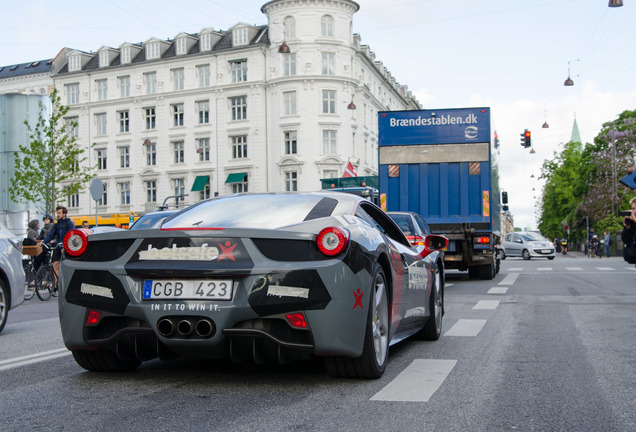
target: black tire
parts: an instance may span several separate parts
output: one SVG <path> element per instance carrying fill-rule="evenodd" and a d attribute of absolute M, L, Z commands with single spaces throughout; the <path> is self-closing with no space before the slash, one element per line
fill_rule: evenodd
<path fill-rule="evenodd" d="M 500 271 L 501 265 L 501 261 L 500 259 L 496 259 L 495 266 L 495 272 L 497 275 Z"/>
<path fill-rule="evenodd" d="M 525 260 L 530 260 L 531 258 L 531 257 L 527 249 L 524 249 L 522 252 L 522 258 Z"/>
<path fill-rule="evenodd" d="M 441 335 L 442 327 L 442 319 L 444 310 L 443 295 L 443 284 L 441 280 L 441 275 L 438 267 L 436 267 L 433 277 L 433 281 L 431 289 L 431 294 L 429 299 L 430 315 L 424 327 L 416 334 L 419 339 L 430 341 L 437 341 Z"/>
<path fill-rule="evenodd" d="M 374 273 L 372 291 L 373 295 L 370 300 L 363 346 L 363 351 L 360 357 L 352 358 L 341 356 L 333 356 L 325 359 L 325 365 L 328 373 L 333 377 L 342 378 L 376 379 L 381 377 L 385 370 L 388 358 L 389 342 L 389 305 L 387 291 L 386 279 L 381 268 L 377 264 Z"/>
<path fill-rule="evenodd" d="M 470 266 L 472 267 L 468 267 L 468 274 L 471 279 L 479 277 L 480 271 L 480 267 L 478 266 Z"/>
<path fill-rule="evenodd" d="M 505 251 L 502 250 L 501 253 L 501 260 L 505 260 L 506 259 L 506 255 Z"/>
<path fill-rule="evenodd" d="M 479 278 L 483 280 L 491 280 L 495 277 L 496 271 L 495 264 L 493 261 L 492 263 L 479 266 Z"/>
<path fill-rule="evenodd" d="M 1 333 L 5 325 L 8 317 L 8 313 L 10 306 L 9 292 L 4 282 L 0 278 L 0 331 Z"/>
<path fill-rule="evenodd" d="M 72 351 L 73 356 L 78 365 L 89 371 L 96 372 L 129 372 L 137 369 L 141 362 L 140 360 L 128 361 L 119 359 L 115 353 L 111 351 L 102 349 L 95 350 L 76 350 Z"/>
<path fill-rule="evenodd" d="M 30 300 L 35 294 L 35 274 L 34 270 L 30 267 L 25 267 L 25 281 L 24 300 Z"/>
<path fill-rule="evenodd" d="M 53 285 L 54 281 L 51 269 L 47 266 L 42 266 L 36 274 L 35 281 L 35 291 L 39 299 L 43 301 L 48 301 L 51 297 L 53 289 Z"/>

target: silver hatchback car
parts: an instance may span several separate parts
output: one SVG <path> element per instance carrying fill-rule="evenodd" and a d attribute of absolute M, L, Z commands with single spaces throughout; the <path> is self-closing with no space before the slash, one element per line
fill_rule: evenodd
<path fill-rule="evenodd" d="M 8 312 L 21 304 L 24 300 L 25 278 L 24 271 L 22 265 L 22 244 L 21 240 L 0 223 L 0 333 L 3 329 L 7 320 Z"/>
<path fill-rule="evenodd" d="M 554 259 L 556 255 L 555 248 L 551 241 L 536 232 L 530 231 L 524 232 L 513 232 L 505 235 L 502 242 L 504 257 L 522 257 L 525 261 L 535 257 L 544 257 L 550 259 Z"/>

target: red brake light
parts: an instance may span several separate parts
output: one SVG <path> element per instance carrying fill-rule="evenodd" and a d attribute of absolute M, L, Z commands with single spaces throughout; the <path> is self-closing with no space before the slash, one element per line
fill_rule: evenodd
<path fill-rule="evenodd" d="M 86 321 L 86 325 L 90 326 L 93 325 L 97 325 L 102 317 L 102 313 L 98 311 L 93 310 L 89 310 L 87 314 Z"/>
<path fill-rule="evenodd" d="M 423 239 L 421 236 L 413 235 L 407 235 L 407 239 L 409 240 L 410 244 L 414 246 L 417 245 L 425 245 L 424 237 Z"/>
<path fill-rule="evenodd" d="M 479 244 L 485 244 L 490 243 L 490 238 L 486 236 L 484 237 L 476 237 L 474 241 Z"/>
<path fill-rule="evenodd" d="M 88 234 L 93 232 L 91 230 L 83 229 L 74 229 L 68 232 L 65 236 L 63 241 L 63 245 L 66 253 L 74 257 L 80 256 L 86 251 L 88 244 Z"/>
<path fill-rule="evenodd" d="M 305 318 L 303 314 L 299 312 L 299 313 L 286 314 L 286 318 L 291 326 L 297 328 L 302 328 L 304 329 L 308 327 Z"/>
<path fill-rule="evenodd" d="M 317 246 L 322 253 L 327 256 L 336 256 L 346 249 L 349 241 L 349 233 L 347 230 L 335 227 L 327 227 L 320 231 L 316 238 Z"/>

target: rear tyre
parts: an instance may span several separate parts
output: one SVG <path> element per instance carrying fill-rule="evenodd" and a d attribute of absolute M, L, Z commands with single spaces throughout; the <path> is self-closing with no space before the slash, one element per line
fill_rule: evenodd
<path fill-rule="evenodd" d="M 0 332 L 2 331 L 6 323 L 8 315 L 9 307 L 9 298 L 8 289 L 2 280 L 0 280 Z"/>
<path fill-rule="evenodd" d="M 492 263 L 479 266 L 479 275 L 480 279 L 485 280 L 489 280 L 493 279 L 496 273 L 495 263 L 493 261 Z"/>
<path fill-rule="evenodd" d="M 53 288 L 53 276 L 51 270 L 48 266 L 42 266 L 36 274 L 35 281 L 35 291 L 39 299 L 43 301 L 48 301 L 51 297 L 52 292 Z"/>
<path fill-rule="evenodd" d="M 98 372 L 128 372 L 137 369 L 141 362 L 137 360 L 131 361 L 126 361 L 119 359 L 115 353 L 111 351 L 102 349 L 98 349 L 96 350 L 76 350 L 72 351 L 73 356 L 78 365 L 89 371 Z"/>
<path fill-rule="evenodd" d="M 468 274 L 470 279 L 479 277 L 480 269 L 480 267 L 478 266 L 470 266 L 472 267 L 468 267 Z"/>
<path fill-rule="evenodd" d="M 524 249 L 522 253 L 522 258 L 525 260 L 530 260 L 531 258 L 530 254 L 529 254 L 528 250 Z"/>
<path fill-rule="evenodd" d="M 341 356 L 328 357 L 325 361 L 326 370 L 331 376 L 341 378 L 351 378 L 374 379 L 381 377 L 385 369 L 388 358 L 389 340 L 389 306 L 385 276 L 381 268 L 376 265 L 371 293 L 373 293 L 369 307 L 362 355 L 357 358 L 352 358 Z"/>
<path fill-rule="evenodd" d="M 430 315 L 425 325 L 417 334 L 418 338 L 429 341 L 434 341 L 438 340 L 441 334 L 442 327 L 443 307 L 443 290 L 441 279 L 441 275 L 438 267 L 436 267 L 433 280 L 429 302 L 430 311 Z"/>

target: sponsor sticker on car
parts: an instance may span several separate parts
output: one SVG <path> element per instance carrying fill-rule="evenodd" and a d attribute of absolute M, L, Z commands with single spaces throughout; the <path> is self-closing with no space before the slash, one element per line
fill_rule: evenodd
<path fill-rule="evenodd" d="M 142 298 L 145 300 L 170 299 L 176 299 L 185 300 L 189 299 L 202 300 L 232 300 L 232 280 L 219 279 L 193 280 L 163 280 L 145 280 L 144 285 Z"/>

